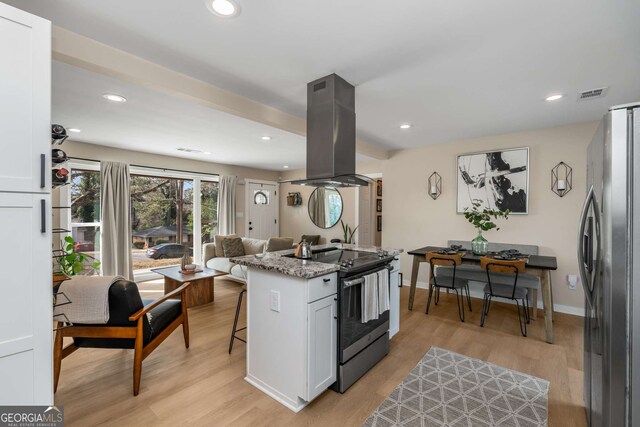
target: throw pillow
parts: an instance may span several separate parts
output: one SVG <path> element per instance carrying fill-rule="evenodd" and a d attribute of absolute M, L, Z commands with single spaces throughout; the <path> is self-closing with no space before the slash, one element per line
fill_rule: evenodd
<path fill-rule="evenodd" d="M 243 256 L 245 255 L 244 247 L 242 243 L 242 239 L 238 237 L 227 237 L 222 240 L 222 245 L 223 249 L 224 257 L 229 258 Z"/>
<path fill-rule="evenodd" d="M 272 237 L 268 239 L 266 251 L 268 252 L 272 252 L 284 250 L 288 250 L 292 249 L 293 245 L 293 238 L 276 237 Z"/>
<path fill-rule="evenodd" d="M 222 241 L 226 238 L 231 237 L 238 237 L 237 235 L 233 234 L 231 235 L 215 235 L 214 238 L 214 243 L 215 247 L 216 257 L 223 257 L 224 253 L 222 245 Z"/>

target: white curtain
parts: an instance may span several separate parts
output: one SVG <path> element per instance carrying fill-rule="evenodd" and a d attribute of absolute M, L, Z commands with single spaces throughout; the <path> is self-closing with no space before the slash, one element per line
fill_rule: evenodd
<path fill-rule="evenodd" d="M 220 176 L 217 206 L 218 210 L 218 234 L 223 235 L 235 234 L 236 230 L 236 186 L 237 178 L 234 176 Z"/>
<path fill-rule="evenodd" d="M 131 243 L 130 198 L 130 176 L 128 164 L 113 162 L 101 162 L 101 263 L 102 275 L 109 276 L 120 275 L 133 281 Z"/>

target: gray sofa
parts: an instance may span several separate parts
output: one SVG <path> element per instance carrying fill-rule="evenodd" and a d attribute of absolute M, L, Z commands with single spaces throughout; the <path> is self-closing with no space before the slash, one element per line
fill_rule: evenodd
<path fill-rule="evenodd" d="M 227 278 L 246 284 L 246 267 L 230 262 L 229 258 L 223 256 L 222 239 L 229 237 L 240 237 L 235 235 L 229 235 L 227 236 L 215 236 L 213 243 L 207 243 L 203 245 L 203 264 L 210 268 L 228 273 Z M 242 237 L 242 243 L 245 251 L 245 255 L 251 255 L 261 253 L 265 251 L 270 252 L 293 248 L 293 238 L 288 238 L 276 237 L 264 240 Z"/>

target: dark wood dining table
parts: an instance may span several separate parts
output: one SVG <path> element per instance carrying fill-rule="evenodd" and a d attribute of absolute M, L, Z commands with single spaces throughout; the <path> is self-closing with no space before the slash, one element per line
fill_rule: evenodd
<path fill-rule="evenodd" d="M 541 288 L 545 323 L 546 339 L 547 343 L 553 343 L 554 339 L 553 328 L 553 298 L 551 277 L 550 272 L 557 269 L 557 258 L 552 256 L 532 255 L 528 255 L 526 262 L 526 272 L 540 277 L 541 281 Z M 426 262 L 426 253 L 441 250 L 449 248 L 437 246 L 426 246 L 408 252 L 413 258 L 410 287 L 410 294 L 408 307 L 411 311 L 413 308 L 418 272 L 421 263 Z M 462 262 L 468 264 L 480 264 L 481 256 L 473 254 L 470 250 L 460 249 L 465 252 L 462 258 Z M 534 300 L 532 318 L 537 319 L 537 290 L 534 290 L 533 295 Z"/>

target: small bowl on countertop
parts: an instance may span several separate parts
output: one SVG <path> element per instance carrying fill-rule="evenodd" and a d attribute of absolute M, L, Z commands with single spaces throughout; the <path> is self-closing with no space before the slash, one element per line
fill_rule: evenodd
<path fill-rule="evenodd" d="M 197 266 L 196 264 L 189 264 L 185 265 L 185 270 L 188 271 L 192 271 L 196 270 Z"/>

